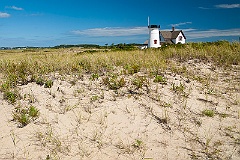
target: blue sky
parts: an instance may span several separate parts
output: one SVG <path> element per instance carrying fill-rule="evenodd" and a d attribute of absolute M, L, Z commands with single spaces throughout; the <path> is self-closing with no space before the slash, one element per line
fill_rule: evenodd
<path fill-rule="evenodd" d="M 102 45 L 106 44 L 131 43 L 143 43 L 148 37 L 147 18 L 149 15 L 151 24 L 157 24 L 161 26 L 161 30 L 170 30 L 173 25 L 178 30 L 183 30 L 188 42 L 227 40 L 232 41 L 238 41 L 240 34 L 240 0 L 150 0 L 90 0 L 86 1 L 74 0 L 0 0 L 0 47 L 7 46 L 11 47 L 22 46 L 53 46 L 63 44 L 97 44 Z"/>

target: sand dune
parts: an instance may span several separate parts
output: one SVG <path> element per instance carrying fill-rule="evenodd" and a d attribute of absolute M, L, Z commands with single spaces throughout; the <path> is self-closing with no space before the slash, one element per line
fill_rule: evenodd
<path fill-rule="evenodd" d="M 146 76 L 141 87 L 132 81 L 146 75 L 141 71 L 132 75 L 121 75 L 121 67 L 116 71 L 126 82 L 124 86 L 116 90 L 111 90 L 102 80 L 108 75 L 104 75 L 92 80 L 91 75 L 85 74 L 81 77 L 55 74 L 46 75 L 53 80 L 53 85 L 50 89 L 39 85 L 34 82 L 16 87 L 22 98 L 13 105 L 7 102 L 3 97 L 3 93 L 0 93 L 0 159 L 155 159 L 240 159 L 240 84 L 240 78 L 239 65 L 229 71 L 213 68 L 211 64 L 206 64 L 196 61 L 188 61 L 185 65 L 192 73 L 203 77 L 204 82 L 188 79 L 188 75 L 183 76 L 169 71 L 162 73 L 167 83 L 154 82 L 154 77 Z M 39 109 L 40 117 L 23 127 L 17 122 L 13 120 L 12 113 L 16 106 L 34 106 Z M 213 112 L 213 116 L 206 114 L 206 110 Z"/>

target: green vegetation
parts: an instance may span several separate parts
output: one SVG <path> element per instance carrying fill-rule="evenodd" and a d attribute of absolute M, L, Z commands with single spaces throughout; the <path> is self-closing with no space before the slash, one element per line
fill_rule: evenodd
<path fill-rule="evenodd" d="M 3 93 L 3 98 L 9 102 L 9 103 L 14 104 L 17 100 L 19 97 L 17 90 L 16 90 L 13 88 L 11 88 L 11 84 L 9 83 L 12 83 L 8 81 L 4 83 L 1 85 L 0 91 L 4 92 Z"/>
<path fill-rule="evenodd" d="M 14 92 L 10 91 L 6 91 L 6 93 L 5 91 L 3 97 L 4 95 L 4 99 L 6 99 L 9 103 L 14 104 L 16 101 L 18 97 L 18 94 Z"/>
<path fill-rule="evenodd" d="M 99 74 L 95 73 L 93 73 L 90 78 L 92 81 L 97 80 L 99 78 Z"/>
<path fill-rule="evenodd" d="M 97 95 L 93 95 L 90 100 L 91 100 L 91 102 L 97 101 L 99 98 Z"/>
<path fill-rule="evenodd" d="M 188 95 L 185 91 L 185 87 L 186 88 L 181 82 L 179 85 L 177 85 L 174 83 L 172 83 L 172 90 L 176 93 L 184 97 L 188 97 Z"/>
<path fill-rule="evenodd" d="M 215 113 L 213 110 L 211 110 L 205 109 L 207 110 L 203 110 L 202 113 L 204 115 L 209 117 L 213 117 Z"/>
<path fill-rule="evenodd" d="M 179 93 L 184 92 L 185 87 L 184 86 L 181 82 L 179 85 L 176 85 L 174 82 L 172 85 L 172 90 L 176 92 L 181 92 Z"/>
<path fill-rule="evenodd" d="M 132 83 L 134 84 L 132 85 L 135 85 L 137 89 L 144 87 L 143 86 L 148 84 L 148 82 L 145 76 L 138 76 L 134 78 Z"/>
<path fill-rule="evenodd" d="M 45 84 L 43 83 L 45 83 L 43 78 L 39 77 L 40 78 L 36 79 L 36 84 L 40 85 L 41 86 Z"/>
<path fill-rule="evenodd" d="M 133 145 L 134 148 L 140 148 L 143 144 L 143 142 L 142 141 L 137 139 L 135 143 Z"/>
<path fill-rule="evenodd" d="M 125 74 L 132 74 L 136 73 L 140 71 L 140 66 L 138 64 L 135 64 L 131 65 L 126 65 L 124 68 L 125 70 Z"/>
<path fill-rule="evenodd" d="M 77 45 L 61 45 L 53 47 L 53 48 L 57 49 L 64 48 L 80 47 L 87 48 L 100 48 L 100 46 L 99 45 L 91 44 L 81 44 Z"/>
<path fill-rule="evenodd" d="M 8 50 L 8 53 L 1 49 L 0 73 L 4 73 L 7 79 L 11 81 L 11 86 L 15 86 L 18 84 L 25 84 L 32 81 L 36 81 L 36 77 L 39 75 L 45 74 L 53 72 L 58 72 L 62 74 L 79 73 L 85 72 L 88 73 L 99 73 L 103 71 L 111 71 L 114 66 L 124 67 L 127 74 L 133 74 L 138 72 L 142 69 L 151 71 L 156 69 L 161 70 L 168 68 L 168 66 L 174 67 L 174 65 L 168 60 L 175 59 L 182 62 L 192 59 L 198 59 L 204 62 L 212 62 L 219 66 L 230 67 L 232 65 L 239 64 L 240 60 L 240 43 L 231 43 L 223 41 L 224 42 L 206 43 L 191 43 L 178 47 L 178 45 L 171 45 L 167 47 L 158 49 L 122 51 L 114 51 L 104 52 L 100 51 L 89 54 L 70 54 L 64 51 L 66 49 L 38 49 L 38 52 L 21 52 L 21 50 Z"/>
<path fill-rule="evenodd" d="M 58 73 L 62 75 L 71 74 L 80 75 L 84 73 L 91 74 L 91 79 L 95 80 L 104 75 L 103 83 L 111 89 L 115 90 L 125 86 L 126 80 L 119 75 L 117 76 L 106 76 L 115 73 L 119 74 L 119 69 L 124 74 L 134 75 L 140 71 L 150 75 L 154 73 L 155 77 L 153 81 L 156 83 L 166 84 L 166 80 L 162 74 L 164 71 L 169 70 L 175 73 L 188 75 L 188 78 L 195 80 L 196 76 L 184 66 L 182 68 L 177 67 L 176 63 L 181 62 L 185 62 L 196 59 L 201 62 L 210 62 L 221 67 L 230 68 L 234 65 L 240 64 L 240 44 L 236 42 L 232 43 L 224 41 L 217 41 L 219 42 L 205 43 L 191 43 L 183 45 L 171 45 L 157 49 L 138 50 L 137 48 L 132 45 L 123 44 L 107 46 L 101 47 L 93 45 L 83 47 L 88 47 L 92 50 L 93 47 L 98 50 L 90 53 L 78 54 L 81 50 L 80 46 L 59 46 L 58 49 L 50 48 L 30 48 L 27 50 L 0 50 L 1 57 L 0 64 L 0 73 L 3 77 L 3 81 L 1 83 L 1 90 L 4 94 L 4 98 L 11 103 L 15 103 L 18 97 L 14 89 L 17 85 L 24 85 L 31 82 L 34 82 L 47 88 L 51 88 L 53 84 L 53 80 L 45 80 L 43 77 L 48 74 L 53 73 Z M 138 77 L 133 80 L 133 84 L 139 88 L 141 88 L 145 80 Z M 173 90 L 176 92 L 184 92 L 184 87 L 181 83 L 179 87 L 173 84 Z M 198 80 L 205 80 L 199 76 Z M 107 49 L 103 47 L 109 47 L 107 52 L 104 51 Z M 68 52 L 70 49 L 71 53 Z"/>
<path fill-rule="evenodd" d="M 103 83 L 107 86 L 108 86 L 109 89 L 114 90 L 120 89 L 120 88 L 124 86 L 126 82 L 124 78 L 122 76 L 121 78 L 115 75 L 113 75 L 109 78 L 110 77 L 106 77 L 103 79 Z"/>
<path fill-rule="evenodd" d="M 160 75 L 156 75 L 154 81 L 153 82 L 157 83 L 166 84 L 167 84 L 167 83 L 166 79 L 162 76 Z"/>
<path fill-rule="evenodd" d="M 35 107 L 33 106 L 29 106 L 31 107 L 23 107 L 25 108 L 20 107 L 16 107 L 12 114 L 13 118 L 13 120 L 18 122 L 20 125 L 20 127 L 23 127 L 30 123 L 31 121 L 35 121 L 39 116 L 40 114 L 39 110 Z"/>
<path fill-rule="evenodd" d="M 51 80 L 49 80 L 45 82 L 44 87 L 47 88 L 51 88 L 53 85 L 53 81 Z"/>

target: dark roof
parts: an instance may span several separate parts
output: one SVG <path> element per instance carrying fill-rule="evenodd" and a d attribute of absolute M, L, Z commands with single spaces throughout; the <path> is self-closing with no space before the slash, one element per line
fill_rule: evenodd
<path fill-rule="evenodd" d="M 183 30 L 180 30 L 176 31 L 160 31 L 160 35 L 161 33 L 165 40 L 167 40 L 176 39 L 179 34 L 180 34 L 181 32 L 184 37 L 186 40 L 186 38 L 183 32 L 181 31 Z"/>
<path fill-rule="evenodd" d="M 169 44 L 174 44 L 174 43 L 171 39 L 167 39 L 165 42 Z"/>
<path fill-rule="evenodd" d="M 149 25 L 148 28 L 160 28 L 160 25 Z"/>

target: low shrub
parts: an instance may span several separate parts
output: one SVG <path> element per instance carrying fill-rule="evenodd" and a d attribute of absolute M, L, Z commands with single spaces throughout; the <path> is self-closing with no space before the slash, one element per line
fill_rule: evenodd
<path fill-rule="evenodd" d="M 53 81 L 51 80 L 47 80 L 44 85 L 45 88 L 51 88 L 53 85 Z"/>
<path fill-rule="evenodd" d="M 40 114 L 39 110 L 35 107 L 33 106 L 29 106 L 31 107 L 20 108 L 22 107 L 16 107 L 12 113 L 13 119 L 13 120 L 18 122 L 20 125 L 20 127 L 23 127 L 30 123 L 31 121 L 35 121 L 39 116 Z"/>
<path fill-rule="evenodd" d="M 167 84 L 167 83 L 166 79 L 162 76 L 160 75 L 156 75 L 154 80 L 152 81 L 156 83 Z"/>
<path fill-rule="evenodd" d="M 204 115 L 209 117 L 213 117 L 215 113 L 213 112 L 215 111 L 211 110 L 205 109 L 207 110 L 203 110 L 202 113 Z"/>
<path fill-rule="evenodd" d="M 103 83 L 108 86 L 109 89 L 114 90 L 120 89 L 120 88 L 125 86 L 126 82 L 124 78 L 123 77 L 119 78 L 116 76 L 111 76 L 113 77 L 108 78 L 110 77 L 103 78 Z"/>
<path fill-rule="evenodd" d="M 36 84 L 37 84 L 41 86 L 45 84 L 45 80 L 42 78 L 40 77 L 36 79 Z"/>
<path fill-rule="evenodd" d="M 18 93 L 17 95 L 16 90 L 15 92 L 11 91 L 6 91 L 6 93 L 5 91 L 3 95 L 4 99 L 6 99 L 9 103 L 14 104 L 15 103 L 18 97 Z"/>
<path fill-rule="evenodd" d="M 136 86 L 137 88 L 138 89 L 143 87 L 143 84 L 144 86 L 147 82 L 147 80 L 145 76 L 138 76 L 133 79 L 132 84 Z"/>
<path fill-rule="evenodd" d="M 131 64 L 133 65 L 127 65 L 124 67 L 125 71 L 125 74 L 131 74 L 131 75 L 135 73 L 138 73 L 140 70 L 140 65 L 136 64 Z"/>

